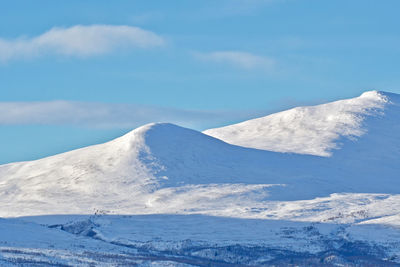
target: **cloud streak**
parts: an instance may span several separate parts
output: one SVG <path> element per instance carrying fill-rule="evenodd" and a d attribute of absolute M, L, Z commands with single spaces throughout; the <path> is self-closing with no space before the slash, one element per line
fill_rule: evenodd
<path fill-rule="evenodd" d="M 59 101 L 48 101 L 44 102 L 0 102 L 0 125 L 58 125 L 77 126 L 91 128 L 122 128 L 131 129 L 152 122 L 169 122 L 178 124 L 182 126 L 198 129 L 204 129 L 218 126 L 247 119 L 260 115 L 259 113 L 252 111 L 241 112 L 237 111 L 212 111 L 190 110 L 179 109 L 128 104 L 122 104 L 87 102 Z"/>
<path fill-rule="evenodd" d="M 112 52 L 119 49 L 142 48 L 146 48 L 165 45 L 165 41 L 162 37 L 152 32 L 136 27 L 129 26 L 101 25 L 91 25 L 87 26 L 81 25 L 78 25 L 67 28 L 62 28 L 56 27 L 38 36 L 30 38 L 21 38 L 10 40 L 0 38 L 0 61 L 6 62 L 7 61 L 20 58 L 29 58 L 52 54 L 69 56 L 88 57 Z"/>
<path fill-rule="evenodd" d="M 218 63 L 223 63 L 227 64 L 246 69 L 257 69 L 272 70 L 275 64 L 274 60 L 270 58 L 261 56 L 246 52 L 236 51 L 214 51 L 216 52 L 202 53 L 198 52 L 194 53 L 195 57 L 203 61 L 206 61 Z"/>

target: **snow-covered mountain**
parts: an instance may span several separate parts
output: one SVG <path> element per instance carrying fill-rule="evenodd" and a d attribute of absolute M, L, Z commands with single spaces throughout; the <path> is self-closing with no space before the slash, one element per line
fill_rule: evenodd
<path fill-rule="evenodd" d="M 0 198 L 5 205 L 0 211 L 0 216 L 9 216 L 63 213 L 90 214 L 95 210 L 105 210 L 128 213 L 144 212 L 152 206 L 154 195 L 162 189 L 172 189 L 184 186 L 213 186 L 219 184 L 229 185 L 241 183 L 240 190 L 250 190 L 258 184 L 280 182 L 283 174 L 279 173 L 280 161 L 291 160 L 291 156 L 251 150 L 231 145 L 196 131 L 169 124 L 149 124 L 132 131 L 121 137 L 107 143 L 89 147 L 34 161 L 9 164 L 0 166 Z M 171 198 L 176 195 L 171 191 Z"/>
<path fill-rule="evenodd" d="M 392 132 L 394 127 L 398 130 L 400 96 L 395 94 L 375 91 L 368 91 L 358 97 L 315 106 L 298 107 L 267 116 L 224 127 L 203 131 L 207 134 L 229 143 L 246 147 L 281 152 L 285 152 L 323 156 L 331 156 L 335 149 L 340 149 L 343 139 L 356 139 L 373 130 L 373 134 L 378 135 L 376 127 L 385 126 L 380 133 Z M 385 120 L 386 124 L 377 123 L 381 118 Z M 396 140 L 395 136 L 388 139 L 391 143 Z M 382 136 L 373 136 L 378 139 Z"/>
<path fill-rule="evenodd" d="M 34 161 L 0 165 L 0 217 L 26 216 L 23 220 L 55 227 L 52 231 L 63 231 L 104 241 L 108 244 L 152 251 L 165 251 L 163 260 L 168 260 L 167 253 L 184 253 L 191 251 L 186 263 L 196 263 L 198 258 L 229 264 L 228 255 L 237 261 L 245 252 L 250 254 L 240 263 L 253 264 L 275 260 L 280 255 L 316 255 L 328 251 L 343 256 L 338 246 L 352 246 L 358 242 L 364 246 L 376 246 L 380 249 L 368 251 L 373 260 L 381 261 L 388 257 L 400 257 L 400 233 L 397 229 L 400 212 L 400 95 L 389 93 L 372 91 L 355 98 L 309 107 L 301 107 L 233 125 L 201 132 L 166 123 L 148 124 L 109 142 L 76 150 Z M 15 248 L 20 244 L 8 235 L 3 241 Z M 255 256 L 245 249 L 260 245 L 261 252 Z M 230 246 L 241 246 L 237 253 L 225 251 Z M 3 224 L 10 225 L 9 219 L 0 221 L 0 234 Z M 377 235 L 366 234 L 375 226 Z M 271 252 L 272 248 L 280 251 L 278 256 Z M 271 253 L 270 258 L 263 257 L 265 253 Z M 206 225 L 203 230 L 199 223 Z"/>

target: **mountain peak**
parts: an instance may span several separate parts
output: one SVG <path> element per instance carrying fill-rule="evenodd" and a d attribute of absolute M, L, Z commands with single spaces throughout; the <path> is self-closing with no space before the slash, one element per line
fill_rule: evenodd
<path fill-rule="evenodd" d="M 386 93 L 386 92 L 374 90 L 370 91 L 366 91 L 364 92 L 359 96 L 362 98 L 371 98 L 382 99 Z"/>
<path fill-rule="evenodd" d="M 361 94 L 360 97 L 361 98 L 367 98 L 374 99 L 378 101 L 392 103 L 392 104 L 400 102 L 400 94 L 392 93 L 393 92 L 381 91 L 374 90 L 372 91 L 367 91 Z"/>
<path fill-rule="evenodd" d="M 153 122 L 154 123 L 149 123 L 139 127 L 130 131 L 124 135 L 116 139 L 124 139 L 134 137 L 136 138 L 140 136 L 144 137 L 150 132 L 155 132 L 168 134 L 168 133 L 176 131 L 180 129 L 187 129 L 180 126 L 171 123 L 167 123 Z"/>

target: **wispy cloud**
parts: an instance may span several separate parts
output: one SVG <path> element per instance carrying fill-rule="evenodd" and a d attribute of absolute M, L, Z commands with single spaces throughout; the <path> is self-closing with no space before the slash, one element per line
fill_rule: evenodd
<path fill-rule="evenodd" d="M 99 25 L 91 25 L 87 26 L 81 25 L 77 25 L 69 28 L 53 28 L 46 32 L 38 36 L 30 38 L 20 38 L 11 40 L 0 38 L 0 61 L 8 61 L 13 59 L 30 57 L 36 57 L 48 54 L 55 54 L 73 56 L 85 57 L 108 53 L 121 48 L 145 48 L 164 45 L 165 41 L 162 37 L 152 32 L 136 27 L 129 26 Z"/>
<path fill-rule="evenodd" d="M 272 70 L 275 64 L 274 60 L 270 58 L 261 56 L 246 52 L 236 51 L 213 51 L 215 52 L 204 53 L 196 52 L 192 54 L 199 59 L 204 61 L 208 61 L 218 63 L 223 63 L 246 69 L 256 69 Z"/>
<path fill-rule="evenodd" d="M 161 107 L 157 107 L 129 104 L 102 103 L 90 102 L 56 101 L 47 101 L 45 102 L 0 102 L 0 125 L 62 125 L 79 126 L 91 128 L 134 128 L 152 122 L 169 122 L 178 124 L 182 126 L 200 129 L 214 127 L 251 118 L 261 114 L 254 111 L 211 111 L 189 110 Z"/>

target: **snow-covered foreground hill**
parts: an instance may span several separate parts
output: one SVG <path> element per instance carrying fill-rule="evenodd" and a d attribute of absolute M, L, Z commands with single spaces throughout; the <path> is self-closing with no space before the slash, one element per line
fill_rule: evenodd
<path fill-rule="evenodd" d="M 222 128 L 208 130 L 203 133 L 166 123 L 145 125 L 107 143 L 84 148 L 34 161 L 14 163 L 0 166 L 0 216 L 6 218 L 0 221 L 0 263 L 42 261 L 51 264 L 109 264 L 119 258 L 122 264 L 131 264 L 198 265 L 228 266 L 232 264 L 255 265 L 266 264 L 287 265 L 290 261 L 307 264 L 351 264 L 371 262 L 383 265 L 400 261 L 400 146 L 400 95 L 373 91 L 356 98 L 310 107 L 301 107 Z M 82 251 L 75 250 L 74 246 L 81 246 Z"/>

